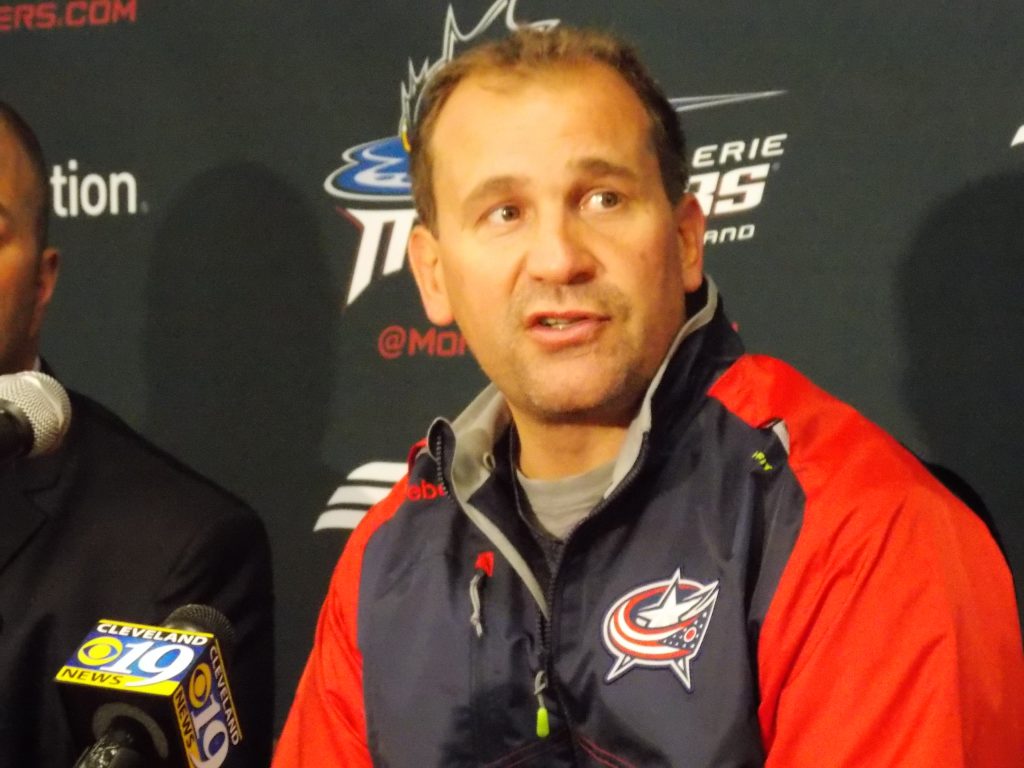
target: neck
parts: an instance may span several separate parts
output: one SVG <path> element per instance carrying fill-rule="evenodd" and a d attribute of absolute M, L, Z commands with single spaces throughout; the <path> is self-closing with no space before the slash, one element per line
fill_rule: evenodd
<path fill-rule="evenodd" d="M 558 424 L 542 423 L 522 418 L 512 413 L 520 444 L 519 469 L 529 478 L 543 480 L 557 479 L 583 473 L 615 459 L 623 443 L 628 425 Z"/>

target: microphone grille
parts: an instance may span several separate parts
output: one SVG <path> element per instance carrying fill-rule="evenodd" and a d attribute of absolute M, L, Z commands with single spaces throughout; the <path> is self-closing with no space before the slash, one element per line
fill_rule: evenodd
<path fill-rule="evenodd" d="M 68 395 L 60 383 L 50 376 L 36 371 L 24 371 L 14 374 L 0 376 L 0 398 L 14 404 L 24 413 L 31 425 L 33 433 L 33 444 L 28 456 L 33 457 L 52 452 L 58 448 L 69 427 L 71 415 L 71 407 Z"/>
<path fill-rule="evenodd" d="M 189 630 L 205 632 L 215 635 L 220 642 L 222 649 L 226 655 L 230 655 L 233 651 L 236 640 L 235 632 L 229 619 L 222 613 L 211 606 L 199 604 L 187 604 L 174 609 L 160 626 Z"/>

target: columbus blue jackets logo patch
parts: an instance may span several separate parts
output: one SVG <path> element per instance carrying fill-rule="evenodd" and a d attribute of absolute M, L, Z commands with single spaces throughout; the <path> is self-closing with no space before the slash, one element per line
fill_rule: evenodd
<path fill-rule="evenodd" d="M 719 594 L 719 581 L 703 584 L 682 578 L 678 568 L 670 580 L 648 583 L 633 590 L 614 603 L 605 616 L 603 627 L 603 637 L 606 648 L 616 658 L 605 679 L 609 684 L 635 666 L 671 668 L 688 692 L 692 691 L 690 666 L 699 652 Z"/>

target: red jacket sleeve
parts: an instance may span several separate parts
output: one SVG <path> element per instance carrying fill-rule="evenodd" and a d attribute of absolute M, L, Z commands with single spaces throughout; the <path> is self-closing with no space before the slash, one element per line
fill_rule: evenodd
<path fill-rule="evenodd" d="M 870 767 L 1014 768 L 1024 765 L 1024 657 L 1012 581 L 1006 562 L 984 524 L 945 489 L 902 447 L 851 409 L 835 401 L 789 370 L 776 370 L 777 362 L 747 357 L 714 388 L 752 425 L 781 414 L 787 423 L 791 441 L 790 466 L 806 495 L 803 526 L 765 619 L 758 645 L 760 720 L 769 768 Z M 777 389 L 762 396 L 743 391 L 746 376 L 775 381 Z M 742 369 L 772 367 L 770 375 Z"/>
<path fill-rule="evenodd" d="M 364 768 L 372 765 L 368 747 L 363 692 L 362 657 L 357 641 L 358 599 L 363 557 L 366 545 L 376 530 L 391 517 L 405 496 L 407 480 L 403 479 L 393 488 L 388 497 L 374 507 L 351 535 L 333 576 L 318 622 L 314 644 L 276 750 L 273 763 L 273 768 Z"/>

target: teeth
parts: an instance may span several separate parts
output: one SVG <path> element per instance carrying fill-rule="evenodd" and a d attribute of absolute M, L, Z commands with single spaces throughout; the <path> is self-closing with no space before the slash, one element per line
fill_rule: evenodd
<path fill-rule="evenodd" d="M 572 324 L 573 321 L 568 319 L 544 317 L 540 319 L 540 324 L 548 328 L 561 329 L 567 327 Z"/>

